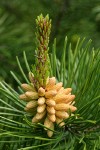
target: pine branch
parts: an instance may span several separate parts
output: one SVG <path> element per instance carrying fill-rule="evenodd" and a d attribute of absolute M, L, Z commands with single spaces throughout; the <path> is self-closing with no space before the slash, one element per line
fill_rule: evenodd
<path fill-rule="evenodd" d="M 19 91 L 15 91 L 11 86 L 4 82 L 5 81 L 0 82 L 0 91 L 1 95 L 0 104 L 1 102 L 0 109 L 0 148 L 3 149 L 7 148 L 9 149 L 21 149 L 26 150 L 39 148 L 37 149 L 50 149 L 55 150 L 60 149 L 65 150 L 65 148 L 70 149 L 76 150 L 80 148 L 81 149 L 100 149 L 99 141 L 100 142 L 99 136 L 100 130 L 99 131 L 100 123 L 99 115 L 100 111 L 100 106 L 99 102 L 100 98 L 100 93 L 99 89 L 100 81 L 99 77 L 100 73 L 100 68 L 99 70 L 100 62 L 100 49 L 91 48 L 91 39 L 86 43 L 84 39 L 82 40 L 78 40 L 75 50 L 71 49 L 71 43 L 68 48 L 66 48 L 67 38 L 65 38 L 64 47 L 62 54 L 61 60 L 58 60 L 56 55 L 57 51 L 56 44 L 56 39 L 53 45 L 54 50 L 50 58 L 51 68 L 50 72 L 55 75 L 58 80 L 63 82 L 65 87 L 73 87 L 73 92 L 76 96 L 75 105 L 78 108 L 74 115 L 70 116 L 69 118 L 64 120 L 65 125 L 61 128 L 56 124 L 55 130 L 46 128 L 54 133 L 51 139 L 46 136 L 46 132 L 42 123 L 33 124 L 31 121 L 33 114 L 27 113 L 25 112 L 24 107 L 26 106 L 26 102 L 19 99 L 19 95 L 25 92 L 21 88 L 22 83 L 15 74 L 16 73 L 10 72 L 19 85 Z M 30 83 L 22 67 L 17 56 L 18 65 L 22 76 L 26 83 Z M 23 55 L 25 60 L 26 68 L 29 73 L 30 69 L 25 51 Z M 65 52 L 68 51 L 68 53 Z M 69 113 L 70 115 L 70 110 Z"/>

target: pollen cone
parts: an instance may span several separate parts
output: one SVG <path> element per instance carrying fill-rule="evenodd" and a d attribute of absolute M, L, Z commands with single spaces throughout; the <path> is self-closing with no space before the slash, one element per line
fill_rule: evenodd
<path fill-rule="evenodd" d="M 60 127 L 64 126 L 64 119 L 66 119 L 70 117 L 70 116 L 69 112 L 72 113 L 78 109 L 74 106 L 73 106 L 75 102 L 74 99 L 75 99 L 75 95 L 71 95 L 72 88 L 68 88 L 64 89 L 62 82 L 56 83 L 56 81 L 55 77 L 49 78 L 47 79 L 46 86 L 45 88 L 41 87 L 38 87 L 40 88 L 36 90 L 32 82 L 32 76 L 30 80 L 31 82 L 32 83 L 28 84 L 25 83 L 21 85 L 22 89 L 26 92 L 23 94 L 22 94 L 19 96 L 21 100 L 26 101 L 27 104 L 26 105 L 25 110 L 28 112 L 35 114 L 32 119 L 32 123 L 44 122 L 45 129 L 47 132 L 47 134 L 50 138 L 53 134 L 54 126 L 55 122 Z"/>

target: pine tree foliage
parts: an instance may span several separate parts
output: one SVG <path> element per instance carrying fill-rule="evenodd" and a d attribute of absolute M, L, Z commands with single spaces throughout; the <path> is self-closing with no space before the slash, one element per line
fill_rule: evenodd
<path fill-rule="evenodd" d="M 15 90 L 9 85 L 4 81 L 0 82 L 0 92 L 1 96 L 0 101 L 0 149 L 13 150 L 28 150 L 33 149 L 40 150 L 44 149 L 57 150 L 78 150 L 76 149 L 85 150 L 99 150 L 100 148 L 100 100 L 100 68 L 99 70 L 100 62 L 100 49 L 95 49 L 91 47 L 91 39 L 87 43 L 85 39 L 78 39 L 75 49 L 72 49 L 71 44 L 67 45 L 67 36 L 64 42 L 64 47 L 63 47 L 61 59 L 57 59 L 56 54 L 58 53 L 56 43 L 56 38 L 54 41 L 52 53 L 50 54 L 51 68 L 51 76 L 55 75 L 58 81 L 62 81 L 65 87 L 73 87 L 73 92 L 76 96 L 75 104 L 77 108 L 75 115 L 70 117 L 70 118 L 65 120 L 65 127 L 60 128 L 56 125 L 54 132 L 53 138 L 48 138 L 45 131 L 43 130 L 44 126 L 40 123 L 34 126 L 31 122 L 32 116 L 24 111 L 24 107 L 27 104 L 19 99 L 19 94 L 23 93 L 22 89 L 20 88 L 21 82 L 16 75 L 16 73 L 12 71 L 11 72 L 12 77 L 17 81 L 19 89 Z M 23 68 L 18 57 L 17 58 L 18 67 L 25 82 L 29 83 L 28 77 L 28 73 L 30 70 L 30 66 L 27 59 L 28 57 L 23 51 L 23 55 L 26 67 L 26 70 L 23 70 Z M 23 72 L 27 70 L 27 75 Z"/>

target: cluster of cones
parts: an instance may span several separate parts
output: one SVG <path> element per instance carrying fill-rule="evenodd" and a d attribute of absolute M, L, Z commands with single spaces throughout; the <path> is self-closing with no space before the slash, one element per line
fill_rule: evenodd
<path fill-rule="evenodd" d="M 20 95 L 20 99 L 25 100 L 27 103 L 25 109 L 27 111 L 31 113 L 37 112 L 36 113 L 32 119 L 32 123 L 37 123 L 42 121 L 44 122 L 45 130 L 47 130 L 47 134 L 50 138 L 53 134 L 54 126 L 54 122 L 55 122 L 60 126 L 64 126 L 64 119 L 70 118 L 68 117 L 70 116 L 69 114 L 73 112 L 77 109 L 74 105 L 73 107 L 74 102 L 72 101 L 75 99 L 75 95 L 71 95 L 72 88 L 68 88 L 64 89 L 62 82 L 56 83 L 56 81 L 55 77 L 53 77 L 47 79 L 47 83 L 45 88 L 41 87 L 37 90 L 35 88 L 32 82 L 29 84 L 22 84 L 21 86 L 25 93 Z M 49 130 L 50 129 L 52 130 Z"/>

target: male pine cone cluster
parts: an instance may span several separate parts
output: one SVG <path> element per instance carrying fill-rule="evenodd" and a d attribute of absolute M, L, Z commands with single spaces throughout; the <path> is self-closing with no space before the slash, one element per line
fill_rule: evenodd
<path fill-rule="evenodd" d="M 53 77 L 47 79 L 47 83 L 45 89 L 41 87 L 37 90 L 35 88 L 32 82 L 32 78 L 30 78 L 31 83 L 29 84 L 22 84 L 21 86 L 25 93 L 20 95 L 20 99 L 25 100 L 27 103 L 25 109 L 26 111 L 34 114 L 34 112 L 36 113 L 32 120 L 32 124 L 33 123 L 43 122 L 45 127 L 46 127 L 45 129 L 47 132 L 47 134 L 50 138 L 53 134 L 54 126 L 54 122 L 55 122 L 60 126 L 64 126 L 64 119 L 70 118 L 69 117 L 69 113 L 74 112 L 77 108 L 74 106 L 72 105 L 74 104 L 73 100 L 75 99 L 75 95 L 71 95 L 72 88 L 68 88 L 64 89 L 62 82 L 56 83 L 56 81 L 55 77 Z M 52 130 L 49 130 L 50 129 Z"/>

